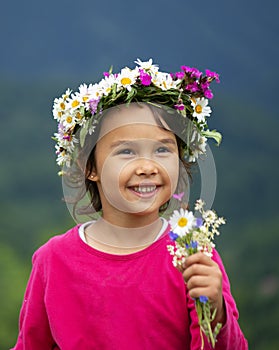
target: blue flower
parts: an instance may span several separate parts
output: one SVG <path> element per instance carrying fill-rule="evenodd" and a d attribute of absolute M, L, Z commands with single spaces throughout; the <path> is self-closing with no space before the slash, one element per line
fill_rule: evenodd
<path fill-rule="evenodd" d="M 198 242 L 196 241 L 192 241 L 191 244 L 192 248 L 196 249 L 198 246 Z"/>
<path fill-rule="evenodd" d="M 202 226 L 203 222 L 203 219 L 201 218 L 196 218 L 196 227 L 198 227 L 198 228 Z"/>
<path fill-rule="evenodd" d="M 173 241 L 175 241 L 179 236 L 179 235 L 171 231 L 170 230 L 169 235 L 170 239 Z"/>
<path fill-rule="evenodd" d="M 191 241 L 190 244 L 185 243 L 187 244 L 185 244 L 186 249 L 192 248 L 195 249 L 198 247 L 198 242 L 196 241 Z"/>
<path fill-rule="evenodd" d="M 199 299 L 200 302 L 205 304 L 206 303 L 208 302 L 208 297 L 204 296 L 200 296 Z"/>

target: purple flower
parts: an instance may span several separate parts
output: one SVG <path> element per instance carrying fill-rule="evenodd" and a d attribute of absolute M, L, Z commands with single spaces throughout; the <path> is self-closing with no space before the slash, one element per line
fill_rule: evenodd
<path fill-rule="evenodd" d="M 206 303 L 208 302 L 208 297 L 204 296 L 200 296 L 199 299 L 200 302 L 205 304 Z"/>
<path fill-rule="evenodd" d="M 170 239 L 173 241 L 175 241 L 179 236 L 179 235 L 171 231 L 170 230 L 169 235 Z"/>
<path fill-rule="evenodd" d="M 66 134 L 63 136 L 64 141 L 65 140 L 70 141 L 72 137 L 70 136 L 72 135 Z"/>
<path fill-rule="evenodd" d="M 206 72 L 206 75 L 208 78 L 215 79 L 217 83 L 220 83 L 219 74 L 213 71 L 211 71 L 207 69 L 205 72 Z"/>
<path fill-rule="evenodd" d="M 152 78 L 149 74 L 144 71 L 145 70 L 140 69 L 140 78 L 142 85 L 147 86 L 149 86 L 151 83 Z"/>
<path fill-rule="evenodd" d="M 207 99 L 212 99 L 213 98 L 213 94 L 210 89 L 208 89 L 204 91 L 204 97 L 209 98 Z"/>
<path fill-rule="evenodd" d="M 206 90 L 209 89 L 209 85 L 210 85 L 208 81 L 204 82 L 201 84 L 201 86 L 202 90 Z"/>
<path fill-rule="evenodd" d="M 198 227 L 198 228 L 202 226 L 203 222 L 203 219 L 201 218 L 196 218 L 196 227 Z"/>
<path fill-rule="evenodd" d="M 181 65 L 181 70 L 185 71 L 186 73 L 191 72 L 192 68 L 188 66 L 183 65 L 182 67 Z"/>
<path fill-rule="evenodd" d="M 185 75 L 185 73 L 183 72 L 176 72 L 175 75 L 178 79 L 183 79 Z"/>
<path fill-rule="evenodd" d="M 174 105 L 174 108 L 178 110 L 180 110 L 180 111 L 185 109 L 185 107 L 183 103 L 178 104 Z"/>
<path fill-rule="evenodd" d="M 105 77 L 109 77 L 110 75 L 110 73 L 108 72 L 103 72 L 103 74 Z"/>
<path fill-rule="evenodd" d="M 191 73 L 191 77 L 194 77 L 198 79 L 201 77 L 202 73 L 203 72 L 201 72 L 197 69 L 196 68 L 192 68 Z"/>
<path fill-rule="evenodd" d="M 89 101 L 89 108 L 91 112 L 92 115 L 94 115 L 97 111 L 98 104 L 100 99 L 92 99 L 90 100 Z"/>
<path fill-rule="evenodd" d="M 199 89 L 197 82 L 192 82 L 194 83 L 191 83 L 186 86 L 186 90 L 188 90 L 192 92 L 196 92 L 200 90 Z"/>
<path fill-rule="evenodd" d="M 192 68 L 188 66 L 181 66 L 181 69 L 187 73 L 190 73 L 190 75 L 192 78 L 196 78 L 199 79 L 201 77 L 202 73 L 203 72 L 201 72 L 196 68 Z"/>

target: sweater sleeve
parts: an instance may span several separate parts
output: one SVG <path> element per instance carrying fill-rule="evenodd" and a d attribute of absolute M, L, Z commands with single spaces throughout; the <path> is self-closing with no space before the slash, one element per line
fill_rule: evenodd
<path fill-rule="evenodd" d="M 37 253 L 35 253 L 32 260 L 33 266 L 26 290 L 20 314 L 19 325 L 19 333 L 16 345 L 10 350 L 51 350 L 56 349 L 55 343 L 52 337 L 50 329 L 47 315 L 44 303 L 44 292 L 45 288 L 44 283 L 43 276 L 40 270 L 40 267 L 37 261 Z"/>
<path fill-rule="evenodd" d="M 226 323 L 222 327 L 217 337 L 217 341 L 215 346 L 215 350 L 248 350 L 248 344 L 242 332 L 238 323 L 238 318 L 239 316 L 235 301 L 232 296 L 230 288 L 230 283 L 223 264 L 221 259 L 219 255 L 215 249 L 212 256 L 213 260 L 218 263 L 223 276 L 223 296 L 225 304 L 226 312 Z M 191 350 L 200 350 L 201 346 L 200 328 L 199 327 L 197 314 L 195 309 L 195 305 L 194 301 L 190 298 L 188 292 L 187 294 L 188 302 L 191 321 L 190 329 L 192 341 L 191 342 Z M 208 350 L 213 349 L 203 334 L 204 342 L 204 350 Z"/>

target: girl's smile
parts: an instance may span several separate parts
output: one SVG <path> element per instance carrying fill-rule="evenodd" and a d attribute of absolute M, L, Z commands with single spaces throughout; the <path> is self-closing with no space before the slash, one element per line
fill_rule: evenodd
<path fill-rule="evenodd" d="M 141 183 L 140 185 L 134 186 L 129 186 L 128 188 L 138 196 L 142 198 L 149 198 L 155 195 L 158 191 L 160 187 L 160 185 L 153 184 L 149 184 Z"/>

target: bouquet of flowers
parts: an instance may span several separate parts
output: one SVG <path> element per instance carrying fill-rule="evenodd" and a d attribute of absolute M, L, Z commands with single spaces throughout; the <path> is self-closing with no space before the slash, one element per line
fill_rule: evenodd
<path fill-rule="evenodd" d="M 204 210 L 205 204 L 203 200 L 200 199 L 195 202 L 195 210 L 200 213 L 200 217 L 195 217 L 192 212 L 182 208 L 174 211 L 169 221 L 171 228 L 169 235 L 174 244 L 167 247 L 169 252 L 173 257 L 173 265 L 181 271 L 183 271 L 187 257 L 200 251 L 212 258 L 212 251 L 215 246 L 213 242 L 215 235 L 219 235 L 219 226 L 222 224 L 226 224 L 224 218 L 220 217 L 212 210 Z M 211 323 L 214 319 L 216 314 L 216 309 L 212 311 L 211 308 L 210 302 L 207 296 L 201 296 L 195 300 L 196 309 L 200 327 L 202 343 L 202 350 L 204 346 L 202 332 L 204 333 L 214 349 L 216 341 L 216 339 L 222 325 L 218 322 L 213 331 L 211 327 Z M 181 201 L 183 194 L 173 196 L 175 198 Z"/>

